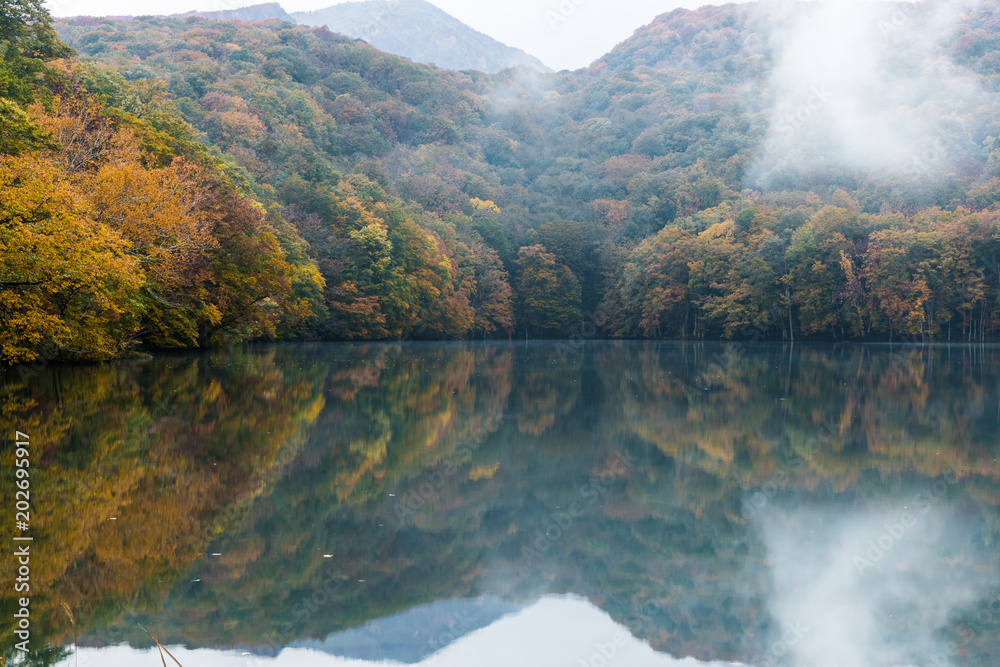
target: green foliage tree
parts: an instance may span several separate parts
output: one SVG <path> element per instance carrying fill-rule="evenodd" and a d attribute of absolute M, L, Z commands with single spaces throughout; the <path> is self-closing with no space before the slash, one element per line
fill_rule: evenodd
<path fill-rule="evenodd" d="M 38 87 L 36 79 L 59 79 L 58 74 L 48 66 L 49 61 L 69 56 L 73 51 L 58 38 L 48 11 L 41 0 L 0 0 L 0 98 L 6 98 L 22 104 L 28 103 L 39 97 L 47 98 L 51 93 L 44 87 Z"/>

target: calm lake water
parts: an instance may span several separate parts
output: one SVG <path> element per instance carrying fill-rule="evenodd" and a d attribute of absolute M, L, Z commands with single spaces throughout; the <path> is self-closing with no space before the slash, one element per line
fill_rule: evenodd
<path fill-rule="evenodd" d="M 278 345 L 7 375 L 4 422 L 31 436 L 31 656 L 33 664 L 162 665 L 149 631 L 186 667 L 197 665 L 512 665 L 581 667 L 730 664 L 818 666 L 997 665 L 1000 644 L 1000 349 L 989 347 L 712 345 L 589 343 L 324 344 Z M 13 550 L 4 549 L 3 657 L 13 659 Z M 13 452 L 7 447 L 0 488 L 6 499 L 14 493 Z M 9 510 L 3 517 L 3 535 L 18 535 Z"/>

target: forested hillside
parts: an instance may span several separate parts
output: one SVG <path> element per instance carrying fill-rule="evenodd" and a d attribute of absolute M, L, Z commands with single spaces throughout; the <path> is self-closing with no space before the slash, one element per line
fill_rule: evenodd
<path fill-rule="evenodd" d="M 292 290 L 309 267 L 308 258 L 292 258 L 278 240 L 293 244 L 297 234 L 276 213 L 268 216 L 234 166 L 212 154 L 152 85 L 128 83 L 116 73 L 69 58 L 70 50 L 58 40 L 40 2 L 6 4 L 0 14 L 3 57 L 0 64 L 0 255 L 0 322 L 0 357 L 5 361 L 30 360 L 40 355 L 73 359 L 104 359 L 120 355 L 140 341 L 154 347 L 196 346 L 276 334 L 278 327 L 293 326 L 309 308 Z"/>
<path fill-rule="evenodd" d="M 990 5 L 953 16 L 954 30 L 937 30 L 947 3 L 925 3 L 898 16 L 890 4 L 858 24 L 842 17 L 832 26 L 873 50 L 867 75 L 843 79 L 822 65 L 845 50 L 838 31 L 821 34 L 834 51 L 814 56 L 793 38 L 826 23 L 817 6 L 766 3 L 679 10 L 662 16 L 586 70 L 555 74 L 512 68 L 495 75 L 447 70 L 412 63 L 334 33 L 280 22 L 218 22 L 199 18 L 79 19 L 57 23 L 58 35 L 80 54 L 71 59 L 41 14 L 5 35 L 3 106 L 21 129 L 4 144 L 4 302 L 3 359 L 18 362 L 42 354 L 98 359 L 139 347 L 178 347 L 271 336 L 318 339 L 607 336 L 696 338 L 992 340 L 1000 333 L 1000 212 L 1000 118 L 996 112 L 998 16 Z M 30 233 L 85 255 L 66 268 L 72 288 L 40 280 L 38 271 L 63 261 L 59 252 L 30 256 L 18 249 Z M 66 239 L 63 218 L 89 226 L 72 238 L 100 239 L 92 247 Z M 27 217 L 14 206 L 31 198 L 46 204 Z M 911 83 L 904 95 L 892 81 Z"/>

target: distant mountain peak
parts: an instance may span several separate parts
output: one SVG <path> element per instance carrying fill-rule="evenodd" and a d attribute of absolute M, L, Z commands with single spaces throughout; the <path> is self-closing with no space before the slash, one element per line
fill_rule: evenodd
<path fill-rule="evenodd" d="M 361 39 L 381 50 L 416 61 L 450 69 L 495 72 L 511 66 L 526 65 L 544 71 L 550 71 L 541 61 L 519 49 L 504 44 L 472 28 L 425 0 L 366 0 L 338 4 L 321 10 L 306 12 L 295 12 L 291 15 L 298 23 L 313 26 L 323 26 L 356 39 Z"/>
<path fill-rule="evenodd" d="M 202 12 L 194 11 L 183 14 L 179 16 L 195 16 L 213 20 L 238 20 L 247 21 L 277 19 L 293 23 L 297 22 L 284 9 L 278 2 L 270 2 L 244 7 L 218 11 Z"/>

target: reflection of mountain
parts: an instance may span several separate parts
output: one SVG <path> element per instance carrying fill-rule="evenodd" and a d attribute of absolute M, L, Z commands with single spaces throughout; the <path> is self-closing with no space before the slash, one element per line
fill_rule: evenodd
<path fill-rule="evenodd" d="M 577 667 L 581 664 L 588 665 L 622 664 L 631 667 L 710 667 L 705 663 L 689 659 L 679 660 L 656 652 L 646 643 L 638 640 L 606 614 L 584 600 L 569 596 L 550 596 L 519 612 L 508 615 L 479 630 L 465 635 L 417 663 L 417 667 L 511 667 Z M 291 646 L 266 663 L 274 667 L 385 667 L 401 664 L 395 662 L 333 657 L 303 646 Z M 234 651 L 170 647 L 171 652 L 186 667 L 244 667 L 247 663 L 246 656 Z M 86 664 L 99 664 L 103 667 L 131 667 L 149 662 L 150 653 L 124 647 L 116 647 L 106 651 L 84 650 L 80 656 Z M 67 661 L 61 667 L 72 667 Z"/>
<path fill-rule="evenodd" d="M 144 570 L 161 587 L 137 587 L 163 641 L 210 647 L 248 646 L 271 655 L 290 643 L 338 637 L 340 650 L 363 651 L 374 629 L 424 625 L 423 636 L 371 655 L 402 656 L 438 625 L 407 610 L 449 608 L 439 601 L 492 596 L 523 607 L 550 593 L 581 595 L 657 650 L 709 660 L 749 661 L 766 653 L 787 631 L 784 623 L 807 611 L 790 603 L 784 592 L 841 570 L 854 598 L 823 607 L 878 618 L 867 626 L 896 639 L 870 648 L 884 656 L 920 641 L 926 651 L 936 650 L 935 637 L 955 636 L 969 656 L 989 656 L 1000 624 L 971 625 L 995 578 L 993 545 L 1000 525 L 996 439 L 1000 355 L 988 348 L 744 347 L 599 343 L 568 351 L 553 344 L 418 344 L 404 345 L 307 345 L 264 348 L 235 365 L 207 364 L 197 376 L 224 413 L 195 420 L 198 429 L 167 420 L 156 429 L 190 434 L 173 450 L 155 440 L 150 461 L 166 450 L 173 468 L 196 470 L 208 451 L 216 462 L 229 455 L 229 475 L 275 467 L 267 432 L 298 441 L 296 458 L 258 488 L 252 498 L 222 496 L 215 511 L 240 521 L 207 546 L 180 532 L 187 549 L 220 554 Z M 123 427 L 112 409 L 84 432 L 78 417 L 90 404 L 71 400 L 58 407 L 69 428 L 46 436 L 58 465 L 80 453 L 74 442 L 114 442 Z M 894 526 L 905 506 L 932 505 L 896 551 L 882 559 L 876 587 L 852 572 L 854 552 L 881 538 L 881 522 Z M 185 361 L 148 376 L 124 368 L 92 369 L 89 382 L 176 388 Z M 122 603 L 82 628 L 85 645 L 106 643 L 108 624 L 122 623 L 128 642 L 148 645 Z M 102 501 L 79 492 L 81 511 L 97 514 Z M 82 378 L 67 375 L 59 390 L 72 399 Z M 259 368 L 270 382 L 251 383 L 241 368 Z M 795 649 L 821 651 L 822 642 L 802 640 Z M 101 473 L 101 463 L 87 459 L 79 467 Z M 69 576 L 65 588 L 86 588 Z M 787 563 L 809 566 L 796 573 Z"/>
<path fill-rule="evenodd" d="M 396 615 L 371 621 L 361 626 L 332 634 L 321 641 L 294 642 L 289 646 L 308 648 L 343 657 L 374 661 L 388 660 L 404 663 L 417 663 L 444 647 L 468 634 L 493 623 L 504 616 L 518 611 L 520 607 L 491 596 L 475 599 L 443 600 L 416 607 Z"/>

